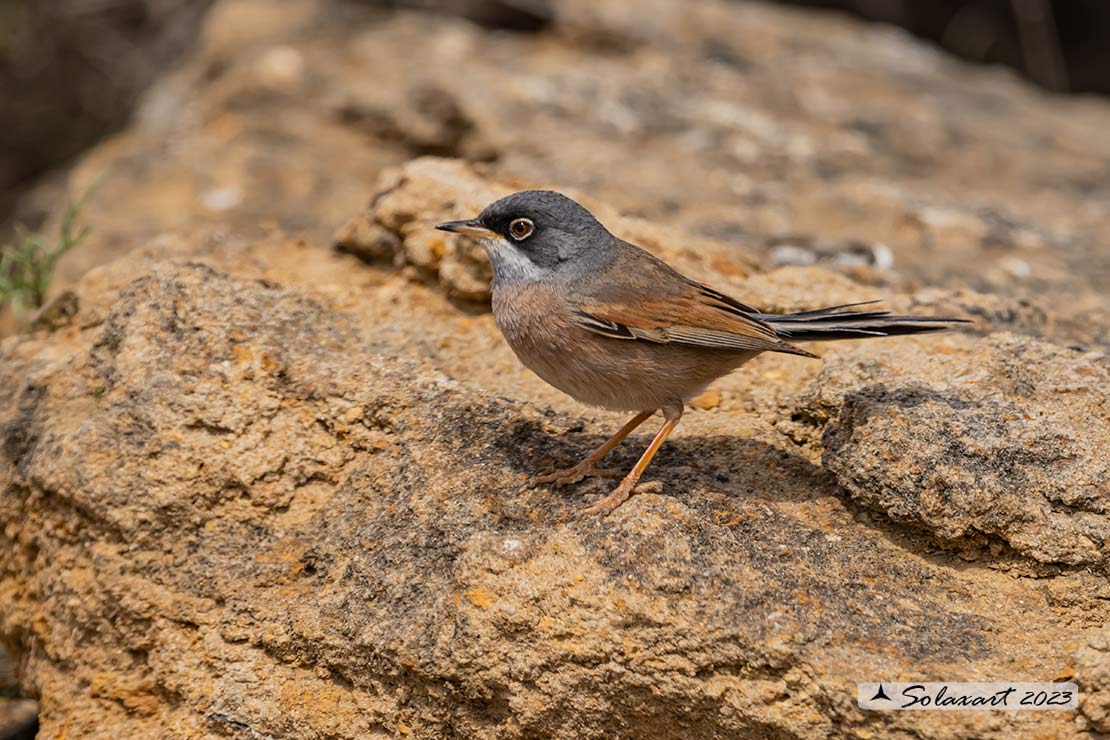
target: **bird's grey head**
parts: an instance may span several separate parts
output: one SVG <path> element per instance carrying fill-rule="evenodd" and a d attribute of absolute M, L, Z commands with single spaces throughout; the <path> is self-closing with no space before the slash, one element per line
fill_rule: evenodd
<path fill-rule="evenodd" d="M 467 234 L 481 239 L 491 259 L 495 282 L 569 278 L 603 259 L 613 237 L 591 213 L 573 200 L 557 192 L 546 190 L 530 190 L 512 194 L 489 204 L 476 219 L 438 224 L 437 229 Z"/>

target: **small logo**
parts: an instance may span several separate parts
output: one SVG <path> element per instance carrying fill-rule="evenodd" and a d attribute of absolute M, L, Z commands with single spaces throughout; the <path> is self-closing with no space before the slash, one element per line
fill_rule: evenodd
<path fill-rule="evenodd" d="M 938 710 L 942 711 L 965 710 L 1074 710 L 1078 708 L 1078 684 L 1050 682 L 1041 683 L 1023 682 L 886 682 L 876 683 L 866 682 L 857 684 L 857 703 L 860 709 L 889 711 L 908 710 Z"/>

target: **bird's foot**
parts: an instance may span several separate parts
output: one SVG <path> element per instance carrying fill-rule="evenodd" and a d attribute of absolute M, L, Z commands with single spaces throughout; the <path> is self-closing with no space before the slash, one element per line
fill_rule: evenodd
<path fill-rule="evenodd" d="M 598 468 L 596 463 L 588 460 L 584 460 L 571 468 L 559 470 L 553 470 L 548 473 L 534 477 L 531 482 L 532 486 L 553 483 L 557 486 L 569 485 L 578 482 L 587 477 L 620 477 L 624 471 L 613 468 Z"/>
<path fill-rule="evenodd" d="M 596 515 L 607 515 L 617 508 L 631 497 L 634 493 L 659 493 L 662 489 L 662 482 L 652 481 L 640 483 L 636 483 L 626 478 L 612 493 L 590 506 L 580 510 L 579 517 L 586 517 Z"/>

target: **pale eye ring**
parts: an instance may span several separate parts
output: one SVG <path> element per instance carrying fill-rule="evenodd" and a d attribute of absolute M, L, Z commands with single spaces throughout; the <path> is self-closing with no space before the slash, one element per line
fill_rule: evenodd
<path fill-rule="evenodd" d="M 524 218 L 518 218 L 509 223 L 509 233 L 515 240 L 520 241 L 531 235 L 534 231 L 534 224 L 530 219 Z"/>

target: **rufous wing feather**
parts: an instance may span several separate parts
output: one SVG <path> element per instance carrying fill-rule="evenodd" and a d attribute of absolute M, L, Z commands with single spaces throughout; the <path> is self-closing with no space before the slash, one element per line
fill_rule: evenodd
<path fill-rule="evenodd" d="M 752 315 L 749 308 L 708 287 L 681 277 L 682 285 L 668 284 L 662 295 L 653 295 L 646 290 L 637 290 L 637 286 L 623 286 L 626 295 L 612 296 L 604 302 L 583 297 L 574 303 L 574 319 L 582 328 L 612 338 L 676 344 L 732 351 L 774 351 L 809 356 L 813 355 L 782 340 L 772 328 Z"/>

